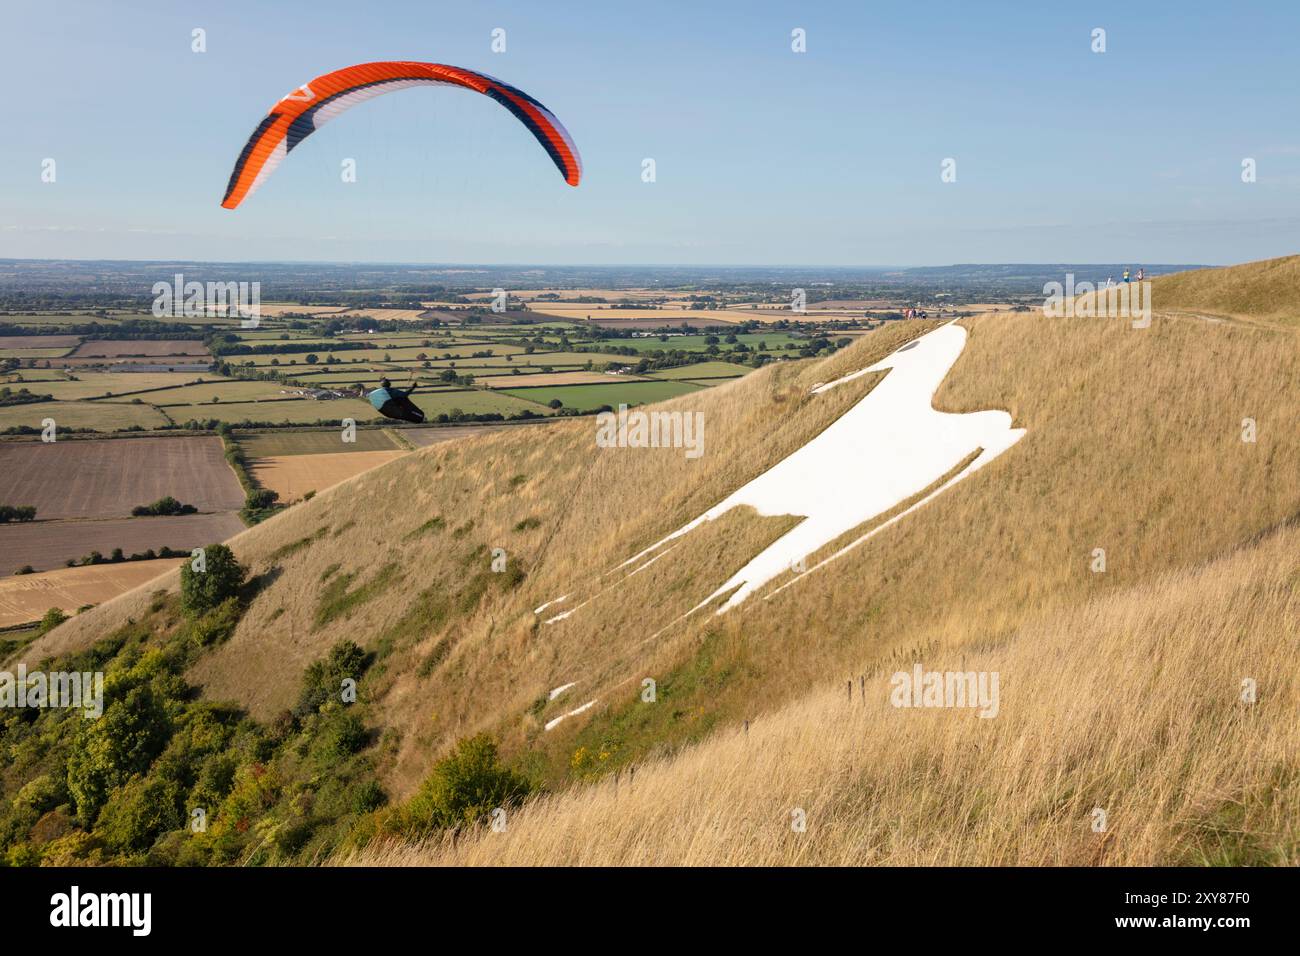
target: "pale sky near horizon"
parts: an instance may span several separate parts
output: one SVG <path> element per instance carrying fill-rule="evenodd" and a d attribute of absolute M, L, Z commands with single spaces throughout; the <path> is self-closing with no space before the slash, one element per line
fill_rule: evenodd
<path fill-rule="evenodd" d="M 1100 262 L 1230 263 L 1300 252 L 1300 104 L 1294 58 L 1300 6 L 1294 3 L 807 3 L 337 2 L 5 0 L 0 11 L 0 67 L 8 93 L 0 106 L 0 257 L 582 264 L 933 265 L 961 262 Z M 405 90 L 364 103 L 307 138 L 240 210 L 218 206 L 234 161 L 254 127 L 278 98 L 312 76 L 380 58 L 452 63 L 489 73 L 536 96 L 566 124 L 584 158 L 585 182 L 568 188 L 528 131 L 490 99 L 446 88 Z M 341 182 L 342 160 L 356 160 L 357 183 Z M 207 53 L 190 51 L 194 28 L 206 30 Z M 957 182 L 941 182 L 941 162 L 956 159 Z M 491 30 L 506 30 L 506 52 L 491 52 Z M 806 30 L 807 53 L 790 50 L 794 28 Z M 657 182 L 641 182 L 644 158 L 655 159 Z M 1093 53 L 1091 33 L 1105 28 L 1107 52 Z M 1258 181 L 1242 182 L 1242 161 L 1255 160 Z M 40 180 L 45 158 L 56 160 L 56 182 Z"/>

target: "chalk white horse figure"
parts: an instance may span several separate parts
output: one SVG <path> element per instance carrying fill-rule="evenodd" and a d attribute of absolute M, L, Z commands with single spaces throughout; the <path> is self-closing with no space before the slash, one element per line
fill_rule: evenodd
<path fill-rule="evenodd" d="M 949 323 L 908 344 L 878 363 L 813 389 L 819 395 L 870 372 L 891 370 L 872 391 L 814 439 L 699 516 L 618 566 L 623 569 L 648 557 L 668 543 L 738 506 L 749 505 L 763 516 L 796 515 L 803 519 L 747 562 L 689 613 L 693 613 L 733 589 L 716 613 L 726 612 L 827 544 L 873 518 L 923 492 L 978 450 L 979 455 L 943 484 L 888 521 L 878 525 L 771 592 L 775 594 L 835 560 L 925 504 L 1006 451 L 1026 433 L 1013 427 L 1009 413 L 995 410 L 953 414 L 937 411 L 931 405 L 935 392 L 963 350 L 968 334 L 963 327 Z M 635 573 L 662 555 L 662 551 L 629 573 Z"/>

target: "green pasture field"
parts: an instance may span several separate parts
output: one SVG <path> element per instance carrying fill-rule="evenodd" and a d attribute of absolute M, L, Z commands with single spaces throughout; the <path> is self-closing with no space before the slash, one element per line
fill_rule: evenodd
<path fill-rule="evenodd" d="M 303 424 L 352 418 L 358 421 L 368 421 L 379 416 L 368 403 L 355 399 L 320 401 L 308 399 L 294 399 L 282 401 L 240 402 L 180 406 L 167 409 L 167 414 L 180 425 L 192 419 L 201 421 L 210 419 L 235 424 L 244 421 L 295 424 Z"/>
<path fill-rule="evenodd" d="M 452 414 L 456 409 L 471 414 L 501 413 L 506 416 L 525 410 L 540 414 L 549 414 L 550 410 L 524 398 L 496 391 L 472 389 L 463 391 L 426 393 L 422 391 L 412 397 L 414 402 L 431 418 L 439 414 Z"/>
<path fill-rule="evenodd" d="M 546 404 L 557 398 L 567 407 L 585 411 L 604 405 L 615 407 L 620 404 L 634 405 L 656 402 L 698 390 L 697 386 L 677 381 L 630 381 L 605 384 L 559 386 L 544 386 L 521 389 L 499 389 L 504 394 L 527 398 L 532 401 Z"/>
<path fill-rule="evenodd" d="M 160 406 L 174 406 L 196 404 L 210 405 L 216 397 L 221 403 L 232 402 L 245 402 L 266 399 L 289 398 L 287 392 L 294 387 L 271 381 L 251 381 L 219 380 L 197 385 L 185 385 L 147 394 L 144 399 L 152 404 Z"/>
<path fill-rule="evenodd" d="M 648 372 L 651 377 L 670 380 L 684 380 L 689 381 L 697 379 L 740 377 L 750 372 L 751 368 L 727 362 L 709 361 L 695 364 Z"/>
<path fill-rule="evenodd" d="M 164 425 L 168 422 L 158 410 L 146 404 L 69 401 L 55 401 L 4 407 L 0 407 L 0 431 L 17 425 L 41 429 L 43 419 L 52 418 L 59 428 L 88 428 L 105 432 L 121 430 L 137 425 L 147 429 Z"/>
<path fill-rule="evenodd" d="M 141 400 L 150 404 L 156 404 L 158 399 L 169 393 L 164 391 L 154 392 L 145 390 L 183 386 L 205 376 L 193 372 L 173 373 L 120 373 L 75 371 L 76 380 L 51 380 L 34 383 L 28 386 L 34 392 L 52 394 L 56 400 L 63 401 L 105 398 L 111 393 L 115 400 L 128 401 L 135 397 L 132 393 L 144 391 Z"/>

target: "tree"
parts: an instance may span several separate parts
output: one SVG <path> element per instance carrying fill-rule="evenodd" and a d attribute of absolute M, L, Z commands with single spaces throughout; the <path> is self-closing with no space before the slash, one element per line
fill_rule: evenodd
<path fill-rule="evenodd" d="M 55 607 L 47 610 L 41 620 L 39 627 L 40 634 L 44 634 L 56 627 L 68 619 L 67 616 L 60 608 Z"/>
<path fill-rule="evenodd" d="M 246 569 L 239 564 L 230 548 L 223 544 L 213 544 L 203 549 L 201 570 L 196 570 L 194 566 L 199 560 L 187 561 L 181 568 L 181 606 L 186 613 L 196 616 L 215 608 L 228 598 L 236 596 L 245 581 Z"/>
<path fill-rule="evenodd" d="M 144 773 L 165 745 L 170 733 L 170 723 L 163 705 L 147 685 L 132 688 L 123 700 L 110 705 L 99 719 L 83 722 L 83 729 L 74 742 L 67 762 L 67 783 L 79 818 L 85 826 L 92 825 L 111 792 L 136 774 Z"/>

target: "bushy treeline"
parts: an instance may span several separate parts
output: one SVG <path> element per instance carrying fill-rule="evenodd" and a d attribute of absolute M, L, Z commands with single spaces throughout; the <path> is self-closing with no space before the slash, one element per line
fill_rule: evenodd
<path fill-rule="evenodd" d="M 70 558 L 65 563 L 66 567 L 89 566 L 161 559 L 188 557 L 191 551 L 183 549 L 174 549 L 165 545 L 157 550 L 150 548 L 142 552 L 126 555 L 122 548 L 114 548 L 107 558 L 97 549 L 80 558 Z"/>
<path fill-rule="evenodd" d="M 0 407 L 49 401 L 53 399 L 53 394 L 38 394 L 32 392 L 24 386 L 16 390 L 6 386 L 0 388 Z"/>
<path fill-rule="evenodd" d="M 147 505 L 135 506 L 131 512 L 132 516 L 170 516 L 194 514 L 198 510 L 194 505 L 184 504 L 171 496 L 165 496 Z"/>
<path fill-rule="evenodd" d="M 255 865 L 312 862 L 344 845 L 356 846 L 381 833 L 415 837 L 441 829 L 480 825 L 499 807 L 510 807 L 533 791 L 532 782 L 501 764 L 493 739 L 481 735 L 462 742 L 437 765 L 413 799 L 394 807 L 377 780 L 376 758 L 383 749 L 367 720 L 367 680 L 375 659 L 353 641 L 341 641 L 305 670 L 296 703 L 269 722 L 256 721 L 236 707 L 200 698 L 184 674 L 197 659 L 232 636 L 259 581 L 252 579 L 224 544 L 205 548 L 202 570 L 183 565 L 179 597 L 159 593 L 147 611 L 84 651 L 41 664 L 46 671 L 103 672 L 105 687 L 102 716 L 88 720 L 80 710 L 29 707 L 0 710 L 0 862 L 12 865 Z"/>
<path fill-rule="evenodd" d="M 0 523 L 19 522 L 27 522 L 35 520 L 37 513 L 36 506 L 22 506 L 0 505 Z"/>

